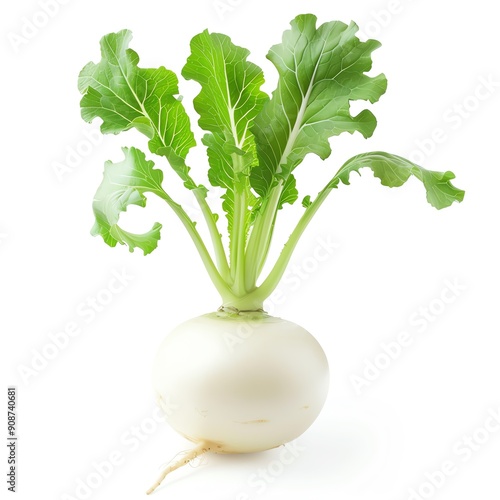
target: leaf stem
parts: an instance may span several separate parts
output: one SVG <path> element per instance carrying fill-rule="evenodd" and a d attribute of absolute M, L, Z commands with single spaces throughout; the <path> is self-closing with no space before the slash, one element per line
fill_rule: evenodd
<path fill-rule="evenodd" d="M 230 280 L 230 270 L 225 250 L 222 243 L 222 238 L 220 234 L 212 212 L 206 200 L 206 196 L 201 189 L 194 189 L 193 192 L 200 207 L 209 230 L 216 258 L 217 267 L 224 281 L 229 282 Z"/>
<path fill-rule="evenodd" d="M 242 172 L 243 168 L 243 161 L 240 155 L 233 154 L 234 176 L 234 208 L 232 229 L 230 254 L 231 266 L 231 276 L 233 280 L 233 292 L 238 296 L 244 296 L 247 292 L 245 280 L 245 251 L 247 238 L 246 229 L 246 220 L 248 208 L 247 192 L 248 177 Z"/>
<path fill-rule="evenodd" d="M 196 247 L 211 280 L 222 298 L 223 302 L 230 302 L 235 298 L 230 288 L 219 272 L 212 259 L 204 243 L 193 222 L 183 208 L 177 203 L 163 190 L 156 192 L 172 209 L 179 218 L 186 229 Z"/>
<path fill-rule="evenodd" d="M 274 230 L 274 227 L 277 214 L 279 201 L 283 187 L 283 181 L 281 181 L 274 187 L 269 198 L 267 198 L 258 214 L 252 231 L 250 237 L 246 254 L 246 287 L 248 291 L 254 288 L 258 279 L 266 262 Z"/>
<path fill-rule="evenodd" d="M 229 280 L 229 268 L 226 255 L 222 243 L 222 239 L 214 219 L 214 215 L 209 206 L 203 193 L 200 189 L 194 188 L 193 192 L 202 212 L 210 233 L 214 249 L 216 255 L 217 267 L 225 280 Z M 144 116 L 150 121 L 151 126 L 162 143 L 163 147 L 168 148 L 159 128 L 149 114 L 142 101 L 140 100 L 120 65 L 120 69 L 130 90 L 136 99 Z M 183 181 L 187 181 L 192 185 L 197 185 L 188 172 L 184 174 L 185 178 L 174 168 Z"/>
<path fill-rule="evenodd" d="M 320 192 L 312 204 L 306 209 L 295 228 L 290 235 L 281 252 L 273 268 L 260 287 L 256 290 L 256 294 L 264 300 L 271 295 L 279 283 L 283 275 L 300 238 L 304 232 L 313 217 L 333 188 L 328 186 Z"/>

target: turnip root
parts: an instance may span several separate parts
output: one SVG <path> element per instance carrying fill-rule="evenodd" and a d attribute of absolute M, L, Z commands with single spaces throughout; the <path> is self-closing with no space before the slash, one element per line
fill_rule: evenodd
<path fill-rule="evenodd" d="M 291 322 L 262 313 L 244 314 L 233 316 L 221 312 L 204 315 L 187 321 L 176 328 L 166 337 L 160 347 L 154 362 L 153 377 L 154 388 L 159 401 L 169 401 L 176 408 L 167 420 L 175 430 L 197 445 L 193 457 L 184 457 L 179 466 L 206 451 L 221 453 L 245 453 L 266 450 L 280 446 L 298 437 L 313 423 L 324 405 L 329 385 L 329 369 L 325 353 L 314 337 L 303 328 Z"/>

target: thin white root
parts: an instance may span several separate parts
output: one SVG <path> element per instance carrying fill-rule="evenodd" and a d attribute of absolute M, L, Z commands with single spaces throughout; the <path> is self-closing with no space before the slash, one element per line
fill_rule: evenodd
<path fill-rule="evenodd" d="M 201 442 L 191 450 L 183 457 L 173 464 L 165 468 L 165 469 L 160 476 L 153 486 L 146 492 L 148 495 L 155 491 L 155 490 L 162 482 L 168 474 L 181 467 L 187 464 L 199 456 L 211 450 L 210 445 L 205 442 Z"/>

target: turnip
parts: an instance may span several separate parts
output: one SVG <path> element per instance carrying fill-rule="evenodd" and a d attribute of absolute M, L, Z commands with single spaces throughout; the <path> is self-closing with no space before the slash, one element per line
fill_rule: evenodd
<path fill-rule="evenodd" d="M 318 416 L 326 399 L 329 380 L 328 363 L 322 348 L 310 333 L 296 324 L 263 314 L 241 315 L 229 318 L 225 313 L 211 313 L 185 322 L 172 331 L 161 345 L 154 364 L 154 386 L 161 407 L 163 401 L 174 402 L 177 409 L 169 416 L 168 422 L 178 432 L 199 446 L 194 450 L 197 456 L 201 451 L 214 451 L 220 453 L 243 453 L 261 451 L 279 446 L 300 436 Z"/>
<path fill-rule="evenodd" d="M 221 207 L 225 213 L 229 248 L 224 247 L 219 217 L 207 203 L 207 188 L 194 181 L 185 159 L 195 143 L 188 116 L 179 96 L 177 75 L 164 68 L 140 69 L 138 55 L 128 47 L 132 34 L 127 30 L 105 35 L 101 41 L 101 62 L 86 64 L 79 76 L 82 116 L 88 123 L 97 117 L 102 118 L 101 132 L 116 134 L 134 128 L 148 136 L 150 152 L 165 158 L 199 205 L 214 249 L 209 251 L 193 220 L 162 186 L 163 174 L 137 147 L 123 148 L 124 161 L 105 164 L 104 177 L 94 199 L 93 208 L 96 220 L 91 234 L 100 235 L 109 246 L 127 245 L 132 252 L 138 246 L 145 255 L 155 250 L 160 239 L 161 223 L 143 235 L 127 232 L 118 225 L 120 214 L 133 204 L 145 207 L 147 192 L 156 194 L 168 204 L 186 228 L 223 303 L 217 311 L 189 320 L 174 329 L 162 343 L 154 361 L 154 387 L 160 407 L 173 400 L 177 408 L 168 419 L 169 424 L 196 446 L 181 459 L 165 469 L 149 493 L 157 487 L 166 475 L 202 453 L 248 453 L 274 448 L 297 438 L 311 425 L 321 411 L 327 395 L 329 378 L 327 357 L 314 337 L 299 325 L 265 314 L 264 303 L 278 284 L 305 229 L 330 192 L 341 184 L 349 184 L 350 173 L 368 166 L 386 187 L 401 187 L 411 175 L 423 182 L 429 203 L 439 210 L 463 199 L 465 193 L 451 185 L 454 173 L 429 171 L 397 155 L 381 152 L 364 153 L 348 159 L 316 197 L 302 196 L 303 213 L 267 276 L 262 276 L 280 210 L 299 199 L 293 171 L 310 152 L 326 159 L 331 152 L 329 138 L 345 132 L 359 132 L 368 139 L 377 126 L 375 116 L 367 109 L 354 116 L 349 113 L 351 100 L 377 101 L 387 88 L 385 75 L 367 76 L 372 64 L 371 53 L 381 45 L 376 40 L 360 41 L 355 35 L 358 29 L 354 23 L 328 22 L 317 28 L 315 15 L 307 14 L 294 18 L 281 43 L 272 47 L 267 57 L 278 68 L 278 86 L 270 98 L 260 88 L 264 80 L 261 68 L 246 60 L 250 52 L 233 44 L 228 36 L 204 31 L 193 38 L 189 57 L 181 75 L 200 84 L 201 90 L 194 101 L 208 157 L 208 181 L 224 190 Z"/>
<path fill-rule="evenodd" d="M 211 443 L 216 451 L 234 453 L 261 451 L 281 445 L 297 437 L 305 431 L 318 415 L 325 401 L 328 385 L 328 363 L 321 347 L 311 334 L 296 324 L 274 317 L 263 316 L 250 322 L 243 318 L 229 318 L 213 313 L 186 321 L 170 333 L 161 346 L 154 364 L 154 386 L 159 399 L 168 398 L 179 407 L 169 418 L 170 426 L 195 443 Z M 241 337 L 242 328 L 245 328 L 245 337 Z"/>

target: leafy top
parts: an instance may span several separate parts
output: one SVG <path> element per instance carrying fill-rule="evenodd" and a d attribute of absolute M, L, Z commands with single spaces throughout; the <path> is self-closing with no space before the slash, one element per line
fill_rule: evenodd
<path fill-rule="evenodd" d="M 162 66 L 156 69 L 139 68 L 139 56 L 129 47 L 131 32 L 126 30 L 106 35 L 101 41 L 101 62 L 87 64 L 80 73 L 78 85 L 83 95 L 81 102 L 82 117 L 89 122 L 98 117 L 102 119 L 101 132 L 116 134 L 134 128 L 148 136 L 150 152 L 165 157 L 199 204 L 213 244 L 213 256 L 209 251 L 194 221 L 163 187 L 163 173 L 137 148 L 123 148 L 125 159 L 117 163 L 106 162 L 103 180 L 95 196 L 93 207 L 96 220 L 91 234 L 100 234 L 108 245 L 125 244 L 132 250 L 138 246 L 146 255 L 157 247 L 161 226 L 158 222 L 146 234 L 138 235 L 125 231 L 118 224 L 120 215 L 131 204 L 146 206 L 145 193 L 153 193 L 162 198 L 180 219 L 196 247 L 210 277 L 221 296 L 226 310 L 258 310 L 279 283 L 297 243 L 311 220 L 328 195 L 341 184 L 349 184 L 350 173 L 369 167 L 385 186 L 400 187 L 412 176 L 423 183 L 429 204 L 440 210 L 464 199 L 464 192 L 452 185 L 453 173 L 427 170 L 397 155 L 381 152 L 364 153 L 347 160 L 316 197 L 304 196 L 302 203 L 304 211 L 268 275 L 259 282 L 270 249 L 278 212 L 285 204 L 295 202 L 298 196 L 294 171 L 311 152 L 326 160 L 331 152 L 329 139 L 344 132 L 360 132 L 366 139 L 372 135 L 377 123 L 372 112 L 365 109 L 355 116 L 351 115 L 349 104 L 357 99 L 375 103 L 387 89 L 385 75 L 367 76 L 372 67 L 371 53 L 381 45 L 375 40 L 360 41 L 356 36 L 357 25 L 333 21 L 318 26 L 315 15 L 305 14 L 296 17 L 278 45 L 273 46 L 267 56 L 278 71 L 278 84 L 270 99 L 261 89 L 264 79 L 262 70 L 248 59 L 249 51 L 234 44 L 226 35 L 204 31 L 192 38 L 190 55 L 182 71 L 183 76 L 200 84 L 200 91 L 194 100 L 200 126 L 206 133 L 202 140 L 208 155 L 208 178 L 211 184 L 223 188 L 222 209 L 226 212 L 229 241 L 229 260 L 218 224 L 219 220 L 206 201 L 206 188 L 193 180 L 185 159 L 195 143 L 188 116 L 181 102 L 176 74 Z"/>
<path fill-rule="evenodd" d="M 358 29 L 355 23 L 348 25 L 338 21 L 326 23 L 316 29 L 316 17 L 312 15 L 301 15 L 291 22 L 292 29 L 284 33 L 282 43 L 272 47 L 267 57 L 277 68 L 279 75 L 278 86 L 272 97 L 256 120 L 252 131 L 256 134 L 259 165 L 252 173 L 252 186 L 263 197 L 280 178 L 286 179 L 308 153 L 314 153 L 325 160 L 332 152 L 327 138 L 346 132 L 359 131 L 366 138 L 371 136 L 376 126 L 376 119 L 369 110 L 364 110 L 354 117 L 350 115 L 350 101 L 365 100 L 375 103 L 386 90 L 387 82 L 383 74 L 371 78 L 365 74 L 372 66 L 371 53 L 381 44 L 373 39 L 362 43 L 355 35 Z"/>

